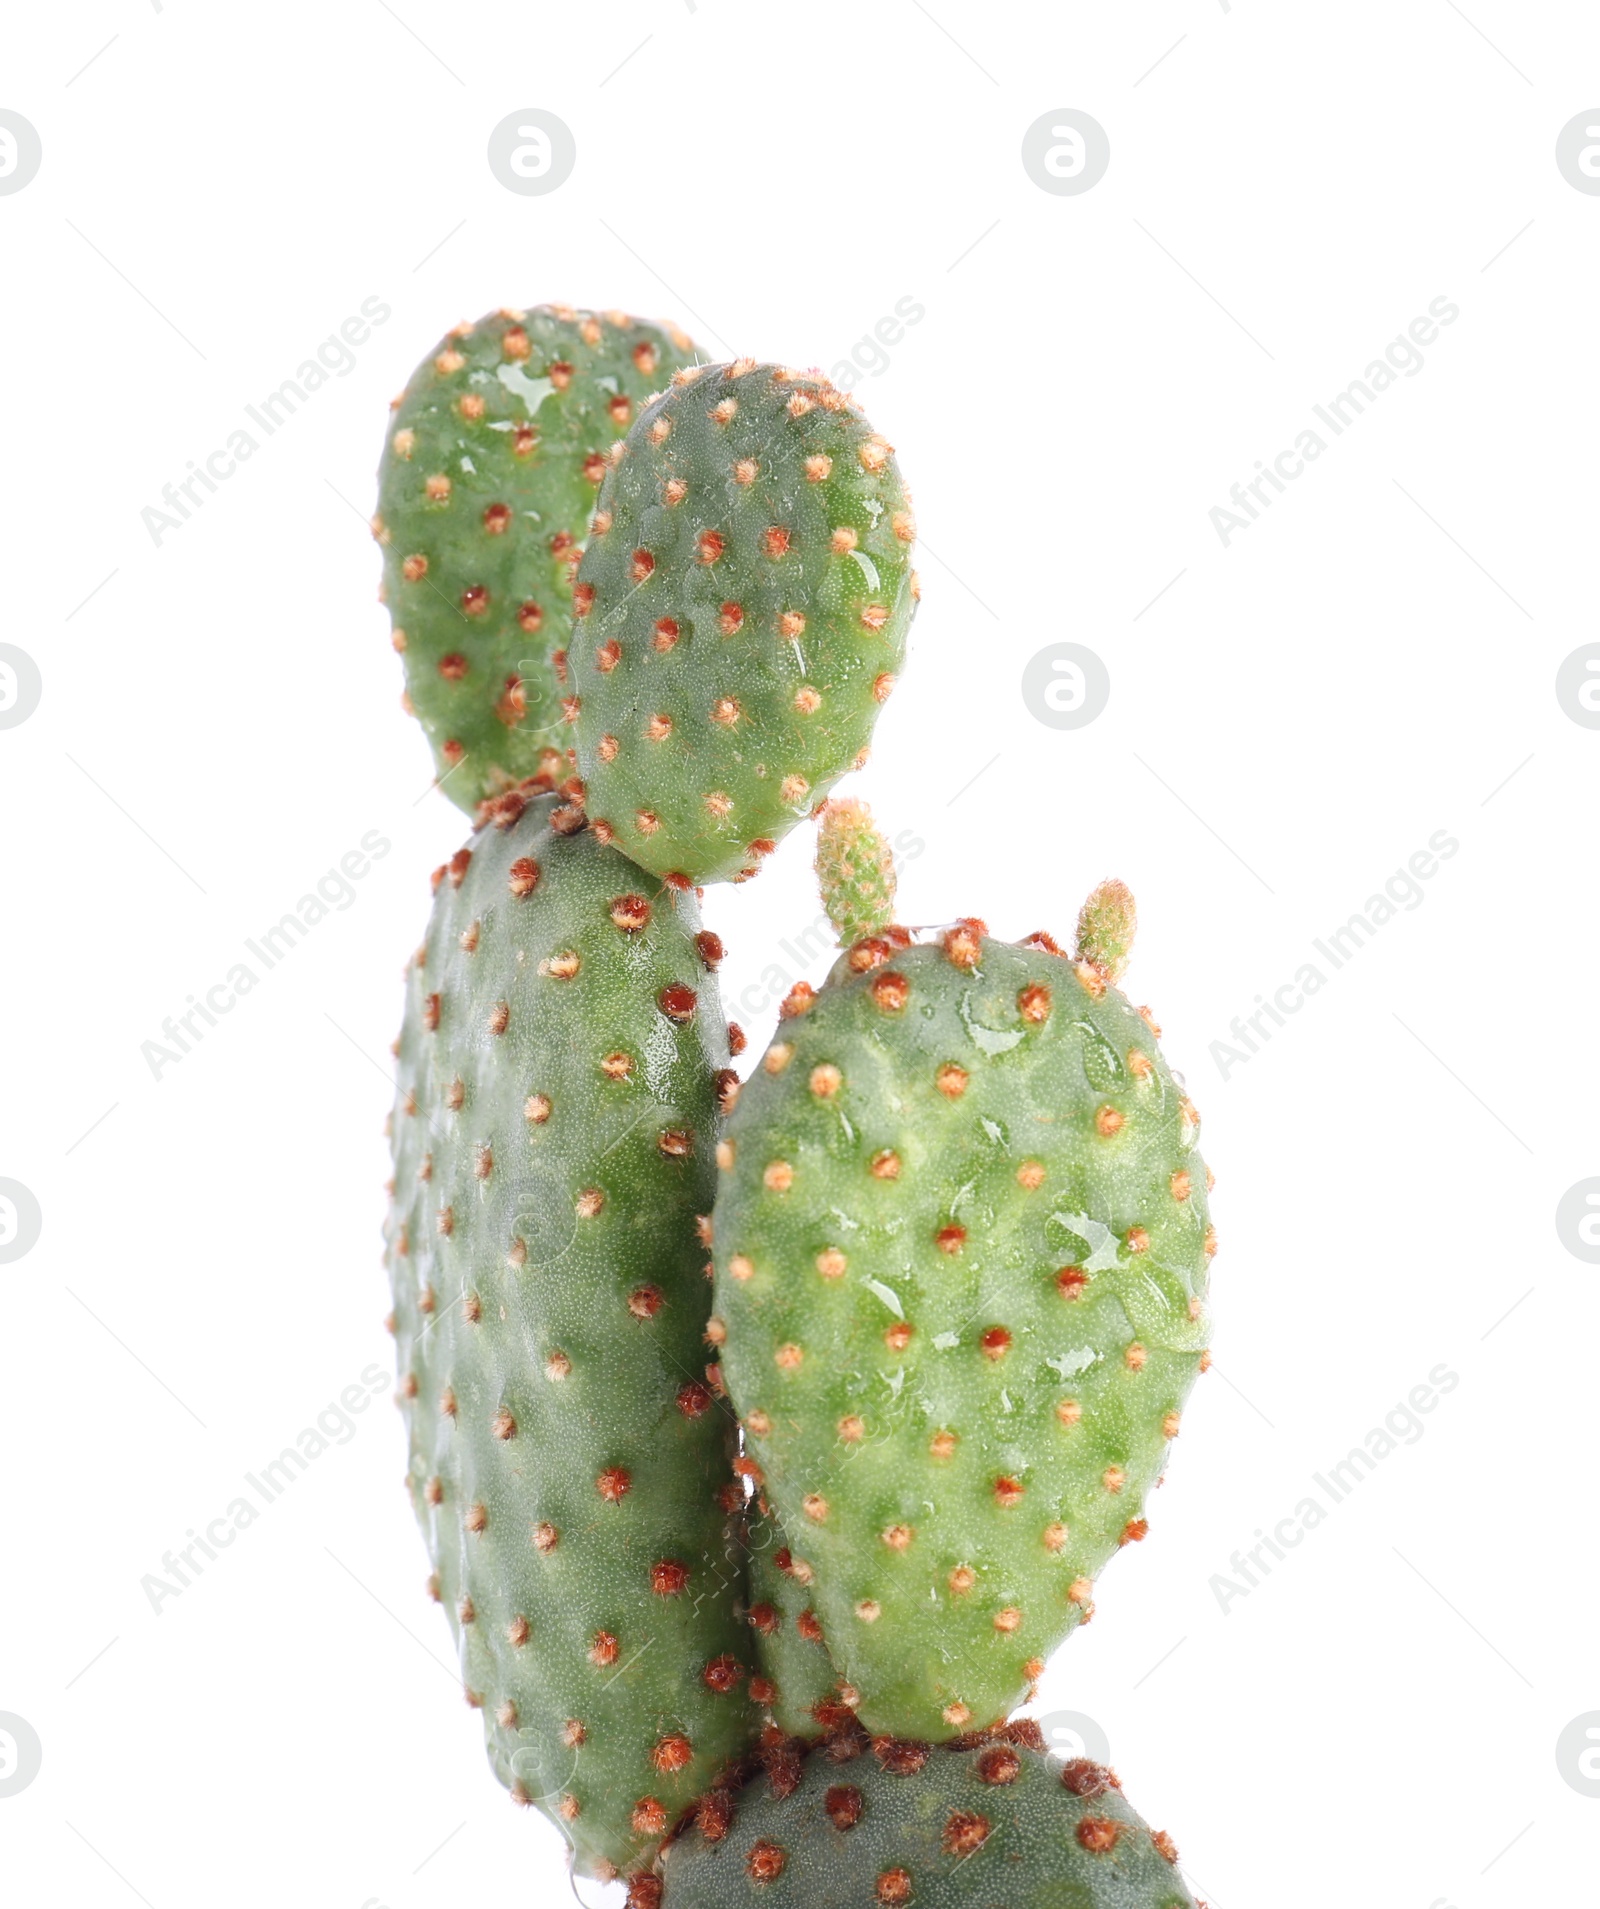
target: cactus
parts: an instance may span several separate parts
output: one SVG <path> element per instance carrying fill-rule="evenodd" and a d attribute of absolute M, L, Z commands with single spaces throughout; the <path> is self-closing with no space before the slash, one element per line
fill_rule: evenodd
<path fill-rule="evenodd" d="M 640 412 L 606 477 L 576 585 L 576 628 L 570 654 L 578 759 L 596 829 L 642 866 L 678 885 L 747 877 L 846 771 L 863 763 L 874 721 L 900 667 L 916 586 L 909 562 L 914 523 L 891 449 L 848 400 L 822 377 L 746 360 L 678 372 L 672 389 Z"/>
<path fill-rule="evenodd" d="M 842 945 L 847 946 L 870 935 L 893 919 L 896 883 L 893 858 L 865 803 L 843 798 L 825 804 L 818 839 L 815 866 L 827 913 Z"/>
<path fill-rule="evenodd" d="M 487 804 L 484 825 L 435 877 L 436 899 L 425 942 L 409 966 L 393 1137 L 395 1182 L 387 1237 L 412 1496 L 435 1566 L 430 1585 L 455 1627 L 469 1702 L 482 1706 L 492 1766 L 519 1802 L 536 1804 L 562 1827 L 581 1870 L 606 1876 L 640 1864 L 677 1814 L 746 1743 L 759 1720 L 748 1699 L 750 1636 L 741 1620 L 743 1491 L 730 1470 L 732 1422 L 704 1371 L 709 1288 L 694 1216 L 708 1205 L 717 1099 L 731 1090 L 726 1034 L 712 976 L 721 945 L 699 927 L 694 896 L 670 892 L 598 842 L 577 808 L 538 794 L 536 784 Z"/>
<path fill-rule="evenodd" d="M 395 403 L 375 520 L 397 648 L 446 793 L 477 817 L 471 842 L 435 873 L 433 916 L 407 972 L 386 1237 L 411 1494 L 494 1771 L 513 1796 L 559 1826 L 580 1874 L 627 1879 L 630 1909 L 828 1909 L 913 1902 L 931 1909 L 1195 1909 L 1170 1842 L 1131 1812 L 1109 1770 L 1048 1759 L 1035 1724 L 1003 1721 L 1092 1603 L 1104 1563 L 1146 1530 L 1143 1512 L 1205 1352 L 1211 1230 L 1197 1114 L 1158 1050 L 1159 1028 L 1118 989 L 1136 931 L 1133 896 L 1116 881 L 1090 894 L 1068 954 L 1045 933 L 1007 944 L 970 917 L 937 932 L 894 925 L 894 862 L 865 805 L 830 793 L 866 751 L 901 662 L 917 595 L 912 512 L 890 445 L 824 376 L 749 360 L 704 367 L 676 328 L 549 306 L 498 313 L 448 334 Z M 722 945 L 699 924 L 697 885 L 751 877 L 806 815 L 821 815 L 816 872 L 843 950 L 822 990 L 793 988 L 773 1043 L 741 1093 L 713 977 Z"/>
<path fill-rule="evenodd" d="M 779 1747 L 740 1790 L 715 1790 L 702 1805 L 692 1828 L 668 1848 L 663 1866 L 666 1909 L 872 1909 L 873 1905 L 914 1904 L 926 1909 L 1197 1909 L 1177 1869 L 1178 1855 L 1170 1836 L 1151 1830 L 1126 1802 L 1115 1774 L 1084 1759 L 1064 1764 L 1043 1753 L 1036 1727 L 1023 1724 L 960 1748 L 842 1736 L 800 1758 L 790 1746 Z M 631 1900 L 647 1906 L 662 1900 L 656 1877 L 643 1877 Z"/>
<path fill-rule="evenodd" d="M 675 328 L 551 305 L 527 311 L 503 310 L 451 331 L 417 369 L 396 405 L 379 473 L 379 506 L 373 527 L 384 553 L 384 592 L 405 669 L 408 707 L 419 717 L 433 747 L 443 788 L 464 810 L 545 768 L 565 741 L 556 673 L 549 665 L 569 640 L 574 569 L 608 456 L 643 402 L 696 355 L 691 341 Z"/>
<path fill-rule="evenodd" d="M 785 1534 L 765 1502 L 759 1499 L 752 1505 L 747 1540 L 748 1591 L 747 1616 L 754 1633 L 755 1672 L 749 1692 L 785 1736 L 808 1737 L 850 1713 L 842 1702 L 840 1684 L 812 1598 L 813 1571 L 808 1561 L 792 1553 Z"/>
<path fill-rule="evenodd" d="M 920 946 L 898 928 L 855 942 L 816 995 L 802 983 L 726 1128 L 715 1216 L 717 1336 L 750 1467 L 814 1578 L 809 1590 L 833 1660 L 872 1732 L 945 1739 L 1003 1718 L 1039 1675 L 1049 1652 L 1091 1612 L 1095 1578 L 1118 1546 L 1144 1536 L 1143 1499 L 1160 1472 L 1208 1336 L 1203 1301 L 1213 1245 L 1196 1112 L 1159 1053 L 1153 1019 L 1127 1002 L 1111 981 L 1131 930 L 1131 897 L 1108 884 L 1092 898 L 1076 960 L 1043 934 L 1010 946 L 968 920 Z"/>
<path fill-rule="evenodd" d="M 1120 979 L 1130 957 L 1136 926 L 1136 910 L 1133 896 L 1124 883 L 1113 879 L 1101 883 L 1086 900 L 1080 912 L 1077 931 L 1077 945 L 1080 958 L 1091 964 L 1105 981 L 1114 983 Z"/>

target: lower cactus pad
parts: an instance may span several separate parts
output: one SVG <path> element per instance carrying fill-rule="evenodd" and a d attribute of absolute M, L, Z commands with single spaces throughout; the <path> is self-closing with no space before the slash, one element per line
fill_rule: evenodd
<path fill-rule="evenodd" d="M 968 1747 L 841 1738 L 801 1756 L 785 1747 L 769 1758 L 769 1768 L 735 1792 L 714 1792 L 702 1805 L 693 1828 L 666 1851 L 665 1909 L 875 1909 L 876 1905 L 916 1904 L 918 1909 L 1197 1909 L 1177 1869 L 1177 1851 L 1168 1835 L 1152 1831 L 1126 1803 L 1114 1773 L 1085 1760 L 1065 1764 L 1041 1752 L 1033 1726 L 1009 1726 Z M 642 1878 L 635 1902 L 661 1900 Z"/>
<path fill-rule="evenodd" d="M 580 811 L 512 793 L 493 805 L 494 817 L 439 873 L 427 939 L 409 967 L 393 1136 L 395 1187 L 387 1240 L 412 1498 L 435 1566 L 430 1586 L 453 1623 L 469 1701 L 482 1708 L 492 1764 L 517 1801 L 537 1806 L 564 1830 L 581 1871 L 605 1876 L 635 1867 L 760 1724 L 749 1698 L 750 1632 L 741 1620 L 744 1495 L 731 1470 L 733 1422 L 707 1379 L 704 1340 L 710 1293 L 694 1215 L 705 1208 L 726 1036 L 711 970 L 721 946 L 699 929 L 694 896 L 667 891 L 585 830 Z"/>

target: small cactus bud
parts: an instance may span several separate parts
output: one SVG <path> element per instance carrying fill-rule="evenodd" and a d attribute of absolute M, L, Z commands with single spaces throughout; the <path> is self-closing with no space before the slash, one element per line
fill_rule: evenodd
<path fill-rule="evenodd" d="M 1097 886 L 1084 903 L 1078 919 L 1076 947 L 1078 958 L 1093 967 L 1108 984 L 1115 984 L 1126 969 L 1136 931 L 1136 905 L 1131 891 L 1120 880 L 1108 879 Z"/>
<path fill-rule="evenodd" d="M 822 809 L 815 864 L 824 907 L 843 947 L 877 935 L 893 921 L 896 883 L 892 852 L 866 804 L 849 798 L 828 801 Z"/>

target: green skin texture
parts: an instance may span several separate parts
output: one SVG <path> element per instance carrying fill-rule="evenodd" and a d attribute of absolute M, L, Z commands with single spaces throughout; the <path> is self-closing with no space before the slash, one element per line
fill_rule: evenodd
<path fill-rule="evenodd" d="M 440 883 L 421 958 L 410 963 L 392 1132 L 396 1189 L 387 1234 L 401 1390 L 410 1441 L 409 1486 L 459 1648 L 469 1700 L 482 1705 L 491 1761 L 502 1782 L 556 1820 L 586 1874 L 638 1865 L 658 1838 L 632 1826 L 634 1804 L 653 1796 L 672 1819 L 760 1726 L 742 1678 L 724 1695 L 707 1688 L 702 1669 L 722 1653 L 751 1664 L 736 1521 L 716 1500 L 730 1480 L 731 1416 L 703 1393 L 697 1416 L 680 1409 L 680 1387 L 704 1379 L 709 1285 L 694 1216 L 707 1208 L 716 1112 L 712 1076 L 727 1063 L 726 1034 L 715 986 L 695 945 L 695 898 L 662 889 L 591 835 L 554 833 L 547 798 L 531 804 L 512 828 L 479 830 L 461 885 Z M 626 934 L 609 917 L 614 898 L 632 892 L 652 902 L 649 926 Z M 696 990 L 694 1018 L 681 1026 L 658 1009 L 658 991 L 671 984 Z M 690 1738 L 692 1761 L 664 1774 L 651 1753 L 672 1732 Z M 682 1593 L 659 1595 L 650 1568 L 665 1559 L 690 1567 Z M 510 893 L 511 865 L 530 856 L 543 871 L 531 897 Z M 608 1503 L 596 1480 L 607 1468 L 626 1468 L 632 1487 Z M 657 1141 L 669 1129 L 693 1135 L 692 1157 L 667 1157 Z M 541 963 L 573 950 L 582 964 L 571 979 L 540 972 Z M 649 1285 L 664 1299 L 653 1317 L 635 1316 L 629 1297 Z M 614 1664 L 597 1666 L 588 1653 L 599 1631 L 618 1640 Z M 608 1079 L 600 1060 L 617 1051 L 635 1057 L 630 1078 Z M 534 1093 L 549 1097 L 549 1118 L 531 1123 L 524 1105 Z M 578 1217 L 579 1198 L 591 1188 L 605 1195 L 598 1215 Z M 533 1541 L 546 1521 L 560 1534 L 552 1550 Z M 585 1726 L 580 1746 L 563 1740 L 569 1718 Z M 555 1378 L 546 1362 L 559 1351 L 571 1370 Z M 427 1001 L 438 996 L 438 1028 L 427 1027 Z M 486 1529 L 471 1530 L 472 1506 L 487 1511 Z"/>
<path fill-rule="evenodd" d="M 762 1511 L 759 1499 L 753 1506 L 748 1542 L 749 1606 L 755 1636 L 756 1670 L 768 1688 L 755 1687 L 764 1700 L 767 1714 L 788 1736 L 815 1737 L 818 1733 L 817 1706 L 839 1704 L 839 1678 L 823 1639 L 801 1629 L 802 1620 L 817 1619 L 811 1583 L 802 1580 L 809 1563 L 800 1559 L 798 1574 L 785 1534 L 769 1511 Z"/>
<path fill-rule="evenodd" d="M 376 531 L 383 553 L 385 595 L 404 662 L 409 703 L 429 737 L 444 791 L 470 814 L 478 802 L 539 771 L 541 751 L 567 746 L 557 673 L 550 660 L 570 638 L 573 568 L 597 496 L 602 460 L 622 438 L 639 405 L 696 355 L 682 332 L 616 315 L 544 308 L 495 313 L 447 335 L 418 367 L 394 411 L 380 467 Z M 483 399 L 481 418 L 463 417 L 461 399 Z M 428 479 L 449 478 L 448 497 L 429 497 Z M 427 559 L 426 574 L 407 578 L 404 566 L 419 556 Z M 552 364 L 572 368 L 564 389 L 548 376 Z M 505 693 L 520 682 L 524 711 Z M 464 595 L 486 589 L 486 605 Z"/>
<path fill-rule="evenodd" d="M 1083 1617 L 1094 1579 L 1141 1511 L 1206 1345 L 1206 1171 L 1194 1147 L 1199 1126 L 1138 1011 L 1090 970 L 1052 953 L 984 939 L 976 970 L 958 969 L 938 945 L 895 951 L 889 967 L 858 975 L 843 957 L 809 1012 L 780 1025 L 775 1048 L 745 1086 L 729 1125 L 715 1215 L 717 1312 L 725 1328 L 725 1378 L 779 1520 L 816 1573 L 811 1593 L 838 1671 L 860 1692 L 859 1717 L 871 1732 L 941 1740 L 1008 1715 L 1050 1652 Z M 906 978 L 910 995 L 898 1013 L 877 1006 L 873 984 L 890 972 Z M 1050 987 L 1052 1008 L 1041 1025 L 1023 1019 L 1018 994 L 1036 982 Z M 951 1099 L 934 1084 L 947 1062 L 968 1071 L 966 1091 Z M 868 1167 L 882 1149 L 899 1154 L 899 1178 L 876 1178 Z M 1089 1274 L 1077 1297 L 1064 1297 L 1056 1275 L 1071 1266 Z M 823 1277 L 817 1255 L 835 1247 L 847 1256 L 843 1276 Z M 1010 1349 L 991 1359 L 980 1342 L 992 1327 L 1010 1331 Z M 958 1253 L 941 1251 L 935 1235 L 953 1224 L 968 1229 Z M 812 1091 L 819 1064 L 843 1076 L 831 1097 Z M 1121 1131 L 1103 1138 L 1095 1118 L 1107 1106 L 1124 1116 Z M 915 1329 L 903 1351 L 885 1341 L 899 1314 Z M 936 1457 L 929 1444 L 940 1431 L 958 1435 L 953 1454 Z M 787 1191 L 768 1182 L 773 1162 L 793 1169 Z M 1045 1168 L 1040 1186 L 1018 1183 L 1025 1161 Z M 1133 1049 L 1151 1061 L 1142 1081 L 1127 1066 Z M 1023 1487 L 1017 1503 L 1000 1502 L 1000 1479 Z M 1175 1198 L 1170 1177 L 1188 1172 L 1188 1198 Z M 854 1440 L 839 1429 L 850 1415 L 863 1421 Z M 975 1573 L 968 1589 L 951 1586 L 955 1570 Z M 1143 1251 L 1127 1243 L 1135 1226 L 1149 1234 Z M 863 1600 L 879 1605 L 875 1622 L 856 1614 Z M 1074 1424 L 1057 1414 L 1064 1400 L 1079 1407 Z M 909 1526 L 903 1549 L 882 1535 Z M 775 1074 L 774 1050 L 793 1050 Z"/>
<path fill-rule="evenodd" d="M 698 1825 L 668 1851 L 664 1863 L 667 1909 L 871 1909 L 877 1902 L 907 1900 L 920 1909 L 1195 1909 L 1194 1899 L 1148 1828 L 1101 1771 L 1086 1783 L 1078 1773 L 1093 1766 L 1070 1766 L 1079 1785 L 1101 1793 L 1078 1796 L 1063 1783 L 1060 1761 L 1019 1746 L 1000 1764 L 982 1748 L 932 1750 L 920 1771 L 892 1774 L 869 1750 L 841 1763 L 819 1747 L 805 1759 L 798 1788 L 781 1798 L 758 1776 L 741 1793 L 731 1829 L 721 1840 L 708 1842 Z M 859 1792 L 859 1817 L 850 1827 L 837 1827 L 826 1798 L 845 1785 Z M 883 1894 L 879 1879 L 902 1870 L 910 1879 L 910 1895 Z M 1087 1818 L 1091 1840 L 1107 1840 L 1105 1825 L 1115 1825 L 1108 1850 L 1086 1849 L 1077 1832 Z M 755 1880 L 750 1865 L 770 1870 L 781 1850 L 782 1868 L 770 1881 Z M 984 1770 L 1013 1772 L 1007 1782 L 984 1781 Z"/>
<path fill-rule="evenodd" d="M 901 665 L 913 604 L 910 504 L 893 458 L 861 414 L 821 378 L 742 364 L 707 368 L 643 410 L 601 492 L 597 523 L 580 567 L 578 589 L 594 594 L 571 646 L 578 758 L 592 816 L 604 820 L 621 848 L 644 868 L 701 882 L 745 877 L 864 755 L 882 699 Z M 660 619 L 678 623 L 677 641 L 665 652 L 655 646 Z M 702 562 L 700 539 L 708 531 L 725 540 L 721 556 Z M 787 554 L 769 555 L 765 536 L 773 528 L 789 533 Z M 804 630 L 790 639 L 779 627 L 786 613 L 804 617 Z M 721 629 L 725 603 L 744 612 L 734 634 Z M 808 478 L 806 459 L 831 458 L 826 478 Z M 853 531 L 855 550 L 834 551 L 833 534 Z M 726 424 L 711 414 L 728 399 L 739 408 Z M 655 559 L 643 582 L 635 573 L 637 552 Z M 664 715 L 671 731 L 652 740 L 648 725 Z M 666 501 L 673 480 L 688 486 L 680 502 Z M 735 475 L 746 459 L 757 465 L 752 482 Z M 738 707 L 732 723 L 712 718 L 730 703 Z M 798 398 L 812 407 L 795 417 L 787 407 Z"/>

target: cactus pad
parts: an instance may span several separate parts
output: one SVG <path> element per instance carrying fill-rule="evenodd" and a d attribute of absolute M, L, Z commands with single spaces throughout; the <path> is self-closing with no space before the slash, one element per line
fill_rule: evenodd
<path fill-rule="evenodd" d="M 435 1565 L 430 1586 L 455 1628 L 469 1701 L 482 1707 L 492 1765 L 518 1801 L 537 1805 L 563 1828 L 582 1871 L 604 1875 L 636 1866 L 760 1721 L 749 1700 L 750 1631 L 741 1621 L 743 1492 L 730 1471 L 732 1423 L 705 1374 L 708 1283 L 694 1215 L 706 1209 L 726 1035 L 710 972 L 721 946 L 699 928 L 693 896 L 666 890 L 585 831 L 580 811 L 513 791 L 490 806 L 491 819 L 438 874 L 427 940 L 409 965 L 393 1130 L 395 1185 L 387 1237 L 413 1503 Z"/>
<path fill-rule="evenodd" d="M 596 827 L 643 867 L 681 883 L 746 877 L 849 769 L 864 760 L 874 721 L 900 667 L 913 604 L 912 516 L 892 451 L 851 402 L 820 376 L 744 361 L 677 373 L 673 388 L 641 411 L 607 476 L 577 582 L 571 668 L 578 757 Z"/>
<path fill-rule="evenodd" d="M 994 1733 L 987 1741 L 962 1748 L 844 1737 L 801 1757 L 785 1745 L 738 1791 L 713 1791 L 689 1832 L 667 1850 L 664 1865 L 666 1909 L 878 1909 L 877 1905 L 916 1904 L 918 1909 L 1197 1909 L 1178 1871 L 1173 1839 L 1150 1829 L 1125 1801 L 1115 1774 L 1084 1759 L 1064 1764 L 1039 1749 L 1036 1728 L 1024 1724 Z M 652 1898 L 648 1877 L 635 1900 Z"/>
<path fill-rule="evenodd" d="M 794 1553 L 771 1510 L 758 1498 L 753 1505 L 748 1537 L 748 1620 L 753 1631 L 756 1673 L 751 1682 L 751 1695 L 786 1736 L 813 1737 L 833 1718 L 850 1713 L 841 1706 L 840 1684 L 813 1601 L 813 1569 L 805 1558 Z"/>
<path fill-rule="evenodd" d="M 1159 1054 L 1155 1027 L 1086 960 L 1062 955 L 1046 935 L 1012 946 L 963 921 L 932 945 L 911 945 L 903 929 L 855 944 L 815 996 L 800 988 L 727 1125 L 715 1217 L 717 1323 L 726 1375 L 758 1481 L 814 1575 L 811 1594 L 837 1670 L 859 1694 L 859 1715 L 872 1732 L 945 1739 L 1004 1717 L 1040 1673 L 1048 1653 L 1091 1611 L 1094 1580 L 1119 1545 L 1144 1536 L 1143 1498 L 1158 1476 L 1207 1339 L 1203 1300 L 1213 1242 L 1196 1112 Z"/>
<path fill-rule="evenodd" d="M 625 317 L 544 305 L 527 312 L 504 310 L 451 331 L 420 365 L 396 403 L 380 468 L 376 533 L 384 554 L 384 593 L 405 667 L 408 703 L 429 736 L 444 790 L 465 810 L 538 771 L 566 740 L 552 655 L 566 647 L 571 624 L 572 580 L 607 460 L 644 401 L 696 355 L 682 332 Z"/>

